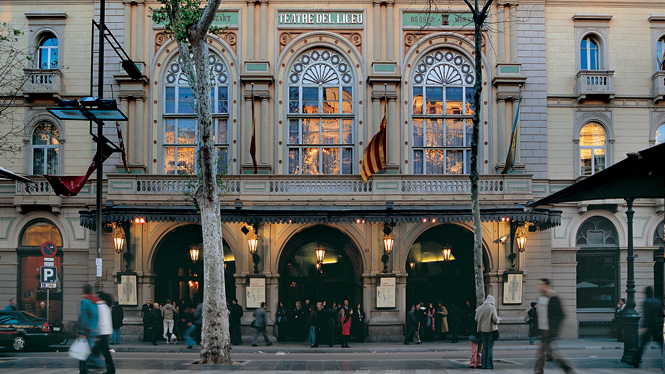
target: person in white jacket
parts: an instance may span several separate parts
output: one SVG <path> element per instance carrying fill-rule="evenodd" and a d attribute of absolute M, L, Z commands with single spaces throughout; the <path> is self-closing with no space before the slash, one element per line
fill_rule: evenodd
<path fill-rule="evenodd" d="M 98 316 L 97 335 L 94 347 L 92 348 L 91 353 L 93 357 L 101 354 L 105 358 L 106 372 L 103 374 L 115 374 L 115 368 L 109 347 L 110 337 L 112 333 L 112 319 L 110 306 L 112 305 L 113 301 L 111 295 L 100 291 L 98 295 L 101 300 L 97 302 L 98 312 Z"/>

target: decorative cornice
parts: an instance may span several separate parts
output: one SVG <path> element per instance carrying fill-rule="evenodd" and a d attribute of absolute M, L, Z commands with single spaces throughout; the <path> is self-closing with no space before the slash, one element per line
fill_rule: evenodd
<path fill-rule="evenodd" d="M 68 18 L 66 12 L 25 12 L 25 17 L 29 19 L 38 18 L 64 19 Z"/>
<path fill-rule="evenodd" d="M 612 15 L 606 14 L 595 14 L 579 13 L 574 15 L 573 15 L 572 19 L 575 21 L 585 20 L 600 21 L 610 21 L 613 17 Z"/>

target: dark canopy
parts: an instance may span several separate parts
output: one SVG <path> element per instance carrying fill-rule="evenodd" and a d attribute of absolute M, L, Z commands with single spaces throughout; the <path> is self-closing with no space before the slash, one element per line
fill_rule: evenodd
<path fill-rule="evenodd" d="M 611 199 L 620 198 L 625 199 L 648 198 L 665 198 L 665 143 L 634 153 L 627 154 L 627 158 L 587 178 L 551 195 L 527 205 L 533 207 L 563 202 L 603 199 Z"/>

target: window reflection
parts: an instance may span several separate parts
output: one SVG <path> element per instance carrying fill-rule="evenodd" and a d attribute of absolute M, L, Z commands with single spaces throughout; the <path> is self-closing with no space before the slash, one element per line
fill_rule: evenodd
<path fill-rule="evenodd" d="M 51 175 L 58 174 L 59 131 L 55 125 L 47 122 L 43 122 L 36 127 L 33 131 L 32 138 L 32 175 L 39 175 L 48 174 Z"/>
<path fill-rule="evenodd" d="M 585 125 L 580 132 L 580 138 L 579 142 L 580 148 L 580 153 L 581 175 L 591 175 L 605 169 L 605 165 L 606 139 L 604 129 L 598 124 L 594 123 L 590 123 Z"/>

